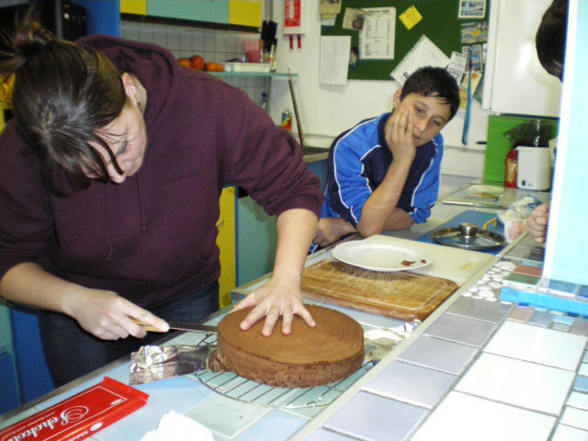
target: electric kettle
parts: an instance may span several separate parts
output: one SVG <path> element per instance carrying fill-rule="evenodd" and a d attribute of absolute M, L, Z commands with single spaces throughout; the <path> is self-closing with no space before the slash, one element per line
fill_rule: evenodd
<path fill-rule="evenodd" d="M 552 155 L 549 147 L 521 146 L 516 147 L 518 154 L 517 187 L 521 189 L 532 190 L 548 190 L 551 188 L 552 168 Z"/>

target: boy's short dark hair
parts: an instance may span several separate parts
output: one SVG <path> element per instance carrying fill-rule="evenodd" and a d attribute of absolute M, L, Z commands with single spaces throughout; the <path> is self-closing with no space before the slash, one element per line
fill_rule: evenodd
<path fill-rule="evenodd" d="M 563 67 L 565 51 L 566 34 L 567 26 L 568 0 L 554 0 L 553 2 L 545 12 L 538 28 L 535 38 L 537 53 L 540 62 L 547 72 L 563 80 Z"/>
<path fill-rule="evenodd" d="M 459 87 L 455 79 L 444 68 L 427 66 L 418 69 L 409 76 L 402 87 L 401 96 L 402 99 L 411 93 L 415 93 L 430 97 L 434 97 L 439 98 L 450 105 L 450 120 L 456 115 L 460 102 Z"/>

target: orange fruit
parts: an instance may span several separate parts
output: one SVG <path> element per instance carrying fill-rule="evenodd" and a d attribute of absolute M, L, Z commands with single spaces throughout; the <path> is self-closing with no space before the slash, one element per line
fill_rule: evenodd
<path fill-rule="evenodd" d="M 205 66 L 205 62 L 203 58 L 199 55 L 195 55 L 190 58 L 190 62 L 191 66 L 192 67 L 199 70 L 203 70 Z"/>
<path fill-rule="evenodd" d="M 221 63 L 217 63 L 216 66 L 216 71 L 219 72 L 223 72 L 224 70 L 224 65 Z"/>
<path fill-rule="evenodd" d="M 188 58 L 183 57 L 178 59 L 178 63 L 183 66 L 190 67 L 191 67 L 191 63 L 189 58 Z"/>
<path fill-rule="evenodd" d="M 217 63 L 213 62 L 210 62 L 206 64 L 206 70 L 209 71 L 216 71 L 216 69 Z"/>

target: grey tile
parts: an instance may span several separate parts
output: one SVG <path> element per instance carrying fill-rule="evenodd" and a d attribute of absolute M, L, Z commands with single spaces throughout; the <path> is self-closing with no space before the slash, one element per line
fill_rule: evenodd
<path fill-rule="evenodd" d="M 457 378 L 456 376 L 446 373 L 403 362 L 395 361 L 389 365 L 373 380 L 364 387 L 364 390 L 399 400 L 432 409 L 446 393 Z"/>
<path fill-rule="evenodd" d="M 427 410 L 365 392 L 360 392 L 347 403 L 325 422 L 324 427 L 364 440 L 375 441 L 399 441 L 406 440 L 423 420 L 428 413 Z"/>
<path fill-rule="evenodd" d="M 577 318 L 570 332 L 574 334 L 588 336 L 588 320 L 584 319 Z"/>
<path fill-rule="evenodd" d="M 544 327 L 549 327 L 554 319 L 554 315 L 550 312 L 545 310 L 536 310 L 531 318 L 528 323 Z"/>
<path fill-rule="evenodd" d="M 471 361 L 479 350 L 476 348 L 427 336 L 420 336 L 403 352 L 398 357 L 398 359 L 407 361 L 415 364 L 440 370 L 454 374 L 459 375 Z"/>
<path fill-rule="evenodd" d="M 449 313 L 493 322 L 500 322 L 509 312 L 512 307 L 498 302 L 488 302 L 461 296 L 448 310 Z"/>
<path fill-rule="evenodd" d="M 353 439 L 338 433 L 321 428 L 312 433 L 306 440 L 309 441 L 353 441 Z"/>
<path fill-rule="evenodd" d="M 489 337 L 496 328 L 495 324 L 486 321 L 478 320 L 460 316 L 448 314 L 443 314 L 431 325 L 423 332 L 428 335 L 434 336 L 453 341 L 480 347 L 485 344 Z"/>
<path fill-rule="evenodd" d="M 529 306 L 515 306 L 512 310 L 508 317 L 509 319 L 522 322 L 527 322 L 532 316 L 534 312 L 533 308 Z"/>

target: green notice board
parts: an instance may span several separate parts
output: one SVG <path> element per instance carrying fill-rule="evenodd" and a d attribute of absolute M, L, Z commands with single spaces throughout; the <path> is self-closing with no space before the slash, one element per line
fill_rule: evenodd
<path fill-rule="evenodd" d="M 480 19 L 458 19 L 459 0 L 386 0 L 343 0 L 341 10 L 337 17 L 334 26 L 321 26 L 321 34 L 327 36 L 336 36 L 351 35 L 351 47 L 359 47 L 359 31 L 342 28 L 345 7 L 361 9 L 373 7 L 375 8 L 396 7 L 395 47 L 394 60 L 359 60 L 355 67 L 349 70 L 348 79 L 384 80 L 391 79 L 390 72 L 394 69 L 420 38 L 424 34 L 450 58 L 452 51 L 461 52 L 461 23 L 480 21 Z M 398 17 L 411 6 L 415 6 L 422 16 L 422 20 L 409 30 L 404 25 Z M 488 6 L 486 12 L 486 21 L 488 14 Z"/>

